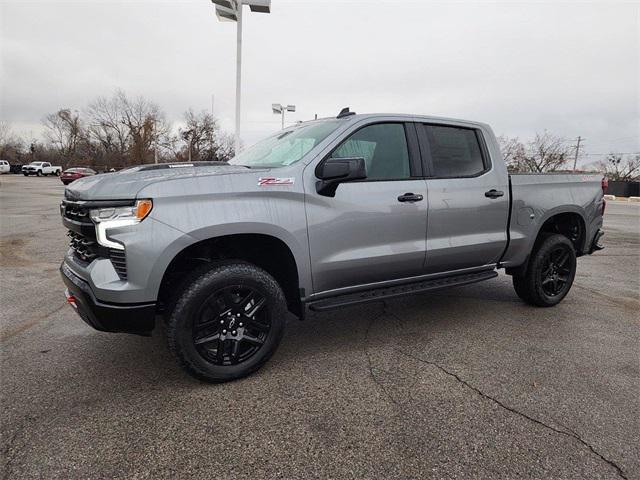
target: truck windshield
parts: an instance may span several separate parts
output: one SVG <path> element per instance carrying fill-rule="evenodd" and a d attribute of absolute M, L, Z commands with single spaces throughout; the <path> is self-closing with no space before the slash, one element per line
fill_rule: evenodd
<path fill-rule="evenodd" d="M 340 125 L 341 121 L 325 121 L 317 123 L 303 125 L 282 131 L 257 143 L 230 160 L 228 164 L 252 167 L 280 167 L 290 165 L 300 160 L 315 146 L 323 140 Z"/>

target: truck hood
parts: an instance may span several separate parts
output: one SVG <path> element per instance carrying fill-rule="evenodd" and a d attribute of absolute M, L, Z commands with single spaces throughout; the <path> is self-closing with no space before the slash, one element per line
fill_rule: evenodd
<path fill-rule="evenodd" d="M 265 171 L 265 169 L 251 169 L 241 166 L 230 165 L 219 162 L 201 162 L 190 164 L 160 164 L 146 165 L 130 168 L 117 172 L 102 174 L 81 178 L 70 184 L 65 190 L 65 198 L 69 200 L 123 200 L 136 198 L 138 192 L 145 187 L 154 183 L 171 181 L 191 177 L 197 177 L 244 174 Z"/>

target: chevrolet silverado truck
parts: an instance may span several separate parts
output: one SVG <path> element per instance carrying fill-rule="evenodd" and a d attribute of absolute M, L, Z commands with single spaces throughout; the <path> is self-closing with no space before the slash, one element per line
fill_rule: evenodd
<path fill-rule="evenodd" d="M 181 366 L 194 377 L 213 382 L 232 380 L 255 372 L 270 358 L 280 343 L 289 313 L 303 319 L 308 309 L 317 312 L 492 279 L 500 268 L 512 277 L 516 294 L 528 305 L 554 307 L 569 293 L 576 271 L 576 258 L 601 248 L 605 179 L 600 175 L 509 175 L 492 129 L 483 123 L 413 115 L 379 114 L 357 115 L 345 109 L 337 117 L 307 122 L 285 129 L 240 153 L 227 163 L 214 162 L 143 165 L 114 173 L 79 179 L 66 188 L 60 211 L 71 241 L 61 268 L 67 299 L 85 322 L 97 330 L 149 335 L 158 321 L 165 321 L 168 344 Z"/>
<path fill-rule="evenodd" d="M 24 176 L 34 175 L 39 176 L 55 175 L 58 176 L 62 173 L 62 166 L 53 166 L 48 162 L 31 162 L 31 163 L 22 167 L 22 172 Z"/>

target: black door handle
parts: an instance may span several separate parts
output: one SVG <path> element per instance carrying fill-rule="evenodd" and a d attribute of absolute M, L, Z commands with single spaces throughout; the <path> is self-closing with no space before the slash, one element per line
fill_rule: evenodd
<path fill-rule="evenodd" d="M 397 197 L 398 202 L 416 202 L 421 201 L 423 200 L 423 196 L 419 194 L 410 193 L 406 193 L 402 195 Z"/>
<path fill-rule="evenodd" d="M 499 191 L 495 189 L 492 189 L 486 192 L 485 193 L 485 197 L 489 198 L 494 199 L 501 197 L 505 194 L 504 193 L 503 191 Z"/>

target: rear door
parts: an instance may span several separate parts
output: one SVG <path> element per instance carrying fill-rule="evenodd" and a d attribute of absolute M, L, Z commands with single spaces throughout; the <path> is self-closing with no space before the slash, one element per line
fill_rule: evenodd
<path fill-rule="evenodd" d="M 428 203 L 427 246 L 425 269 L 428 274 L 482 266 L 497 263 L 506 245 L 509 208 L 508 175 L 502 163 L 492 163 L 482 129 L 455 125 L 422 123 L 417 126 L 422 154 L 427 174 Z"/>
<path fill-rule="evenodd" d="M 310 252 L 314 292 L 318 292 L 423 274 L 426 242 L 427 198 L 426 183 L 422 175 L 417 135 L 414 125 L 400 122 L 379 122 L 358 127 L 351 131 L 328 156 L 336 158 L 364 157 L 367 170 L 367 180 L 339 184 L 334 197 L 321 196 L 316 192 L 315 164 L 311 164 L 305 171 L 306 203 Z"/>

